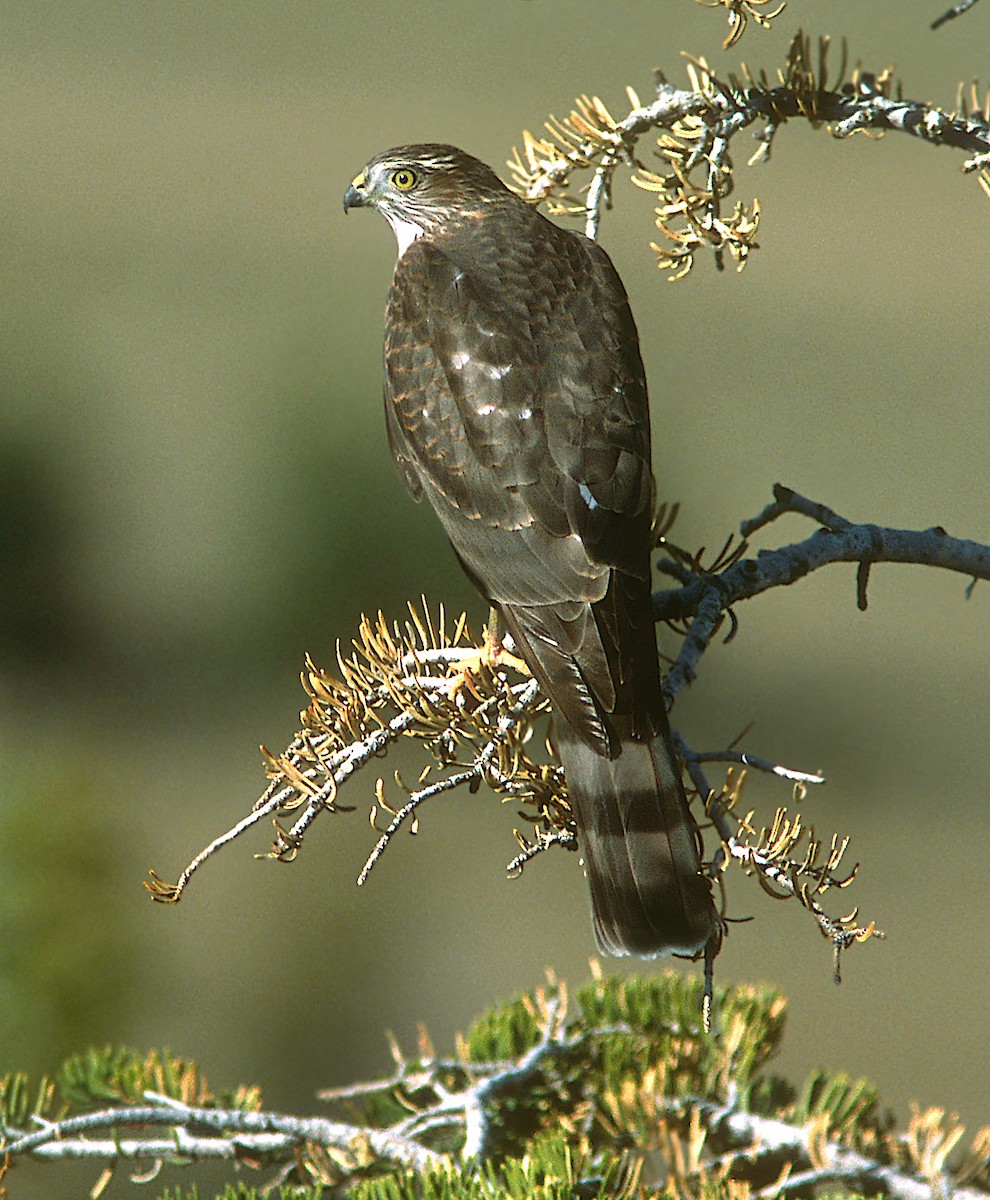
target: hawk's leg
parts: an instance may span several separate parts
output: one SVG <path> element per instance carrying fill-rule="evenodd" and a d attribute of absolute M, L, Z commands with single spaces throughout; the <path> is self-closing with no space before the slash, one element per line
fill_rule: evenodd
<path fill-rule="evenodd" d="M 490 670 L 503 665 L 525 675 L 531 674 L 526 662 L 512 652 L 517 648 L 497 608 L 491 606 L 489 619 L 484 632 L 485 643 L 481 660 Z"/>
<path fill-rule="evenodd" d="M 493 673 L 500 667 L 505 667 L 524 675 L 530 675 L 529 668 L 523 660 L 511 652 L 515 647 L 497 609 L 492 607 L 484 630 L 483 645 L 478 649 L 467 653 L 450 666 L 458 673 L 451 687 L 451 695 L 456 696 L 462 689 L 466 689 L 479 700 L 484 699 L 475 686 L 472 677 L 484 672 Z M 512 650 L 506 647 L 507 641 Z"/>

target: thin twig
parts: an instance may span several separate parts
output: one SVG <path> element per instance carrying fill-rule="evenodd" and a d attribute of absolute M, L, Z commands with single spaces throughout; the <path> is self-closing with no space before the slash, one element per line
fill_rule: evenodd
<path fill-rule="evenodd" d="M 587 236 L 597 237 L 618 161 L 637 162 L 637 143 L 646 133 L 657 133 L 656 153 L 662 164 L 653 171 L 640 166 L 632 181 L 657 196 L 656 224 L 662 236 L 656 249 L 659 264 L 674 280 L 688 273 L 700 251 L 710 249 L 719 268 L 729 254 L 741 270 L 754 249 L 761 216 L 759 202 L 737 203 L 730 212 L 724 204 L 733 188 L 732 140 L 755 126 L 759 149 L 749 162 L 768 161 L 771 144 L 788 121 L 803 119 L 841 139 L 865 131 L 905 133 L 934 145 L 944 145 L 968 152 L 962 171 L 975 174 L 990 195 L 990 122 L 977 103 L 959 113 L 947 113 L 929 103 L 904 98 L 889 69 L 873 75 L 857 67 L 847 76 L 845 46 L 836 71 L 828 68 L 829 38 L 818 39 L 817 56 L 811 38 L 799 32 L 793 39 L 782 71 L 753 73 L 743 65 L 739 74 L 719 79 L 704 59 L 687 57 L 691 88 L 675 88 L 658 72 L 656 101 L 644 106 L 630 89 L 631 110 L 616 121 L 597 97 L 579 96 L 574 110 L 564 119 L 548 118 L 546 136 L 536 137 L 526 130 L 510 164 L 520 194 L 532 202 L 546 201 L 558 213 L 583 213 Z M 735 18 L 771 19 L 777 13 L 757 14 L 762 0 L 724 0 Z M 577 207 L 570 190 L 573 174 L 593 171 L 584 204 Z M 742 29 L 738 23 L 730 33 L 730 43 Z"/>
<path fill-rule="evenodd" d="M 687 761 L 702 762 L 729 762 L 747 766 L 759 771 L 773 774 L 788 780 L 810 784 L 820 784 L 825 782 L 825 777 L 820 774 L 800 771 L 745 752 L 729 750 L 707 752 L 689 752 L 685 757 Z"/>
<path fill-rule="evenodd" d="M 443 778 L 413 793 L 405 805 L 397 811 L 368 858 L 357 879 L 358 886 L 363 885 L 375 864 L 405 820 L 426 800 L 476 780 L 483 780 L 487 770 L 499 747 L 517 723 L 526 716 L 538 690 L 538 683 L 534 678 L 514 689 L 515 703 L 499 718 L 491 738 L 482 748 L 468 767 Z"/>
<path fill-rule="evenodd" d="M 977 0 L 961 0 L 961 2 L 956 4 L 931 23 L 930 27 L 933 31 L 937 29 L 947 22 L 958 17 L 971 9 L 977 2 Z"/>

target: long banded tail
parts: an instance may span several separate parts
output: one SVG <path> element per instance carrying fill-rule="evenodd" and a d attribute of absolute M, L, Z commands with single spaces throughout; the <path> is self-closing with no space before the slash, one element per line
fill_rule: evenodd
<path fill-rule="evenodd" d="M 708 882 L 700 873 L 694 821 L 690 814 L 672 747 L 663 733 L 652 741 L 624 740 L 615 758 L 602 757 L 559 722 L 557 740 L 584 856 L 590 889 L 596 939 L 601 950 L 612 955 L 654 956 L 666 953 L 693 955 L 704 947 L 719 925 Z"/>

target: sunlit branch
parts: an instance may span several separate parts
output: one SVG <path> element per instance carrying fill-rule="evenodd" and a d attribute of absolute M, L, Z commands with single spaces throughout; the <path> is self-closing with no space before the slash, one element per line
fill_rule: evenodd
<path fill-rule="evenodd" d="M 969 152 L 961 170 L 975 174 L 990 195 L 990 98 L 960 94 L 957 112 L 947 112 L 927 102 L 905 98 L 889 69 L 873 75 L 857 67 L 847 73 L 845 46 L 836 70 L 830 70 L 830 39 L 821 38 L 814 53 L 811 38 L 800 32 L 792 41 L 784 68 L 772 75 L 743 68 L 721 79 L 703 58 L 688 58 L 689 88 L 677 88 L 658 71 L 655 100 L 645 106 L 633 89 L 627 89 L 631 110 L 617 119 L 597 96 L 582 95 L 567 118 L 548 118 L 544 136 L 523 132 L 522 144 L 509 162 L 518 192 L 530 201 L 545 201 L 553 212 L 583 214 L 587 236 L 595 238 L 611 196 L 614 172 L 622 162 L 636 168 L 631 181 L 657 196 L 656 224 L 662 238 L 654 247 L 660 265 L 674 279 L 688 273 L 701 249 L 711 251 L 719 268 L 728 254 L 741 270 L 754 248 L 761 215 L 758 201 L 724 208 L 734 186 L 733 139 L 756 125 L 757 153 L 747 156 L 751 162 L 768 158 L 775 138 L 786 122 L 801 119 L 841 140 L 857 133 L 905 132 L 925 142 Z M 646 134 L 657 134 L 650 166 L 638 143 Z M 578 176 L 592 172 L 583 200 L 571 190 Z M 731 12 L 756 8 L 727 0 Z"/>

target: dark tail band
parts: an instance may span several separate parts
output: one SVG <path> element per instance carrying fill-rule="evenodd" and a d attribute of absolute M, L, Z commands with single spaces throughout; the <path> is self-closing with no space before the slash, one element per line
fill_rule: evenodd
<path fill-rule="evenodd" d="M 590 888 L 596 938 L 601 951 L 613 955 L 654 956 L 667 953 L 694 955 L 702 950 L 719 924 L 708 881 L 700 873 L 695 824 L 688 808 L 672 746 L 662 735 L 651 742 L 623 741 L 615 758 L 602 758 L 560 723 L 557 741 L 582 846 Z"/>

